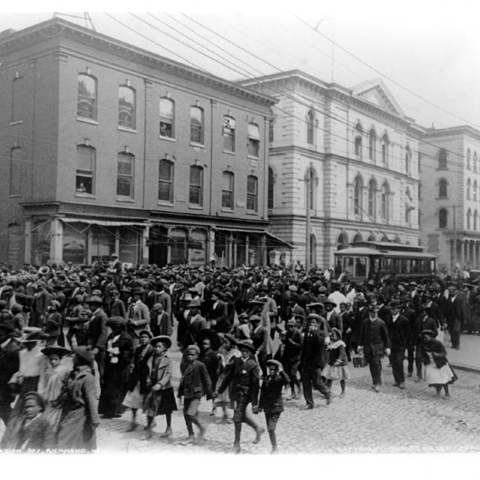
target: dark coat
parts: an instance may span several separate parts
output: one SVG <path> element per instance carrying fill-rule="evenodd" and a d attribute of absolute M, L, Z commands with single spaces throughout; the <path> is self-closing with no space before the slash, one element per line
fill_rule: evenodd
<path fill-rule="evenodd" d="M 18 372 L 20 364 L 19 359 L 19 348 L 16 342 L 11 339 L 4 349 L 0 347 L 0 403 L 6 403 L 10 404 L 13 400 L 11 389 L 9 382 L 14 373 Z"/>
<path fill-rule="evenodd" d="M 180 382 L 178 393 L 178 396 L 184 396 L 185 399 L 199 399 L 206 394 L 208 400 L 212 398 L 212 383 L 206 367 L 202 362 L 195 360 L 195 361 L 187 365 Z"/>
<path fill-rule="evenodd" d="M 107 322 L 108 318 L 103 309 L 99 309 L 93 316 L 92 320 L 88 323 L 88 331 L 89 345 L 93 348 L 97 348 L 100 350 L 105 350 L 107 339 Z"/>
<path fill-rule="evenodd" d="M 448 363 L 446 350 L 444 346 L 440 341 L 433 339 L 423 342 L 423 347 L 424 351 L 432 354 L 433 360 L 437 368 L 441 368 Z M 423 364 L 428 364 L 428 356 L 423 357 Z"/>
<path fill-rule="evenodd" d="M 378 318 L 373 321 L 368 317 L 362 324 L 359 340 L 359 345 L 363 347 L 365 356 L 384 356 L 386 348 L 390 348 L 390 340 L 387 327 L 384 321 Z"/>
<path fill-rule="evenodd" d="M 272 378 L 268 376 L 264 378 L 261 389 L 259 403 L 259 408 L 263 409 L 267 413 L 280 413 L 284 411 L 282 392 L 283 387 L 289 384 L 290 380 L 287 374 L 283 370 Z"/>
<path fill-rule="evenodd" d="M 256 350 L 260 353 L 267 353 L 268 340 L 269 338 L 267 329 L 262 326 L 260 326 L 251 333 L 251 339 Z"/>
<path fill-rule="evenodd" d="M 242 358 L 233 358 L 233 362 L 226 367 L 226 374 L 224 379 L 218 390 L 221 394 L 231 384 L 230 396 L 233 401 L 237 401 L 249 403 L 251 402 L 253 406 L 257 406 L 260 386 L 259 379 L 259 366 L 253 358 L 250 358 L 244 362 Z"/>
<path fill-rule="evenodd" d="M 139 388 L 141 393 L 145 393 L 147 389 L 146 388 L 146 381 L 149 375 L 149 369 L 147 365 L 148 359 L 152 354 L 153 350 L 152 346 L 148 344 L 146 347 L 140 346 L 136 348 L 134 354 L 133 369 L 129 377 L 127 385 L 127 390 L 132 392 L 139 381 L 140 383 Z"/>
<path fill-rule="evenodd" d="M 214 308 L 213 303 L 208 316 L 209 321 L 216 321 L 215 325 L 212 324 L 211 328 L 216 331 L 225 333 L 229 331 L 231 327 L 228 323 L 228 315 L 227 306 L 225 302 L 219 300 L 217 305 Z"/>
<path fill-rule="evenodd" d="M 393 316 L 390 321 L 387 325 L 390 338 L 391 342 L 392 350 L 404 350 L 409 347 L 410 333 L 410 323 L 408 319 L 404 316 L 400 314 L 394 323 Z"/>
<path fill-rule="evenodd" d="M 431 330 L 436 337 L 438 333 L 437 323 L 434 319 L 427 316 L 421 316 L 416 319 L 415 326 L 415 345 L 419 345 L 423 344 L 423 339 L 420 333 L 424 330 Z"/>
<path fill-rule="evenodd" d="M 305 334 L 302 347 L 300 369 L 323 369 L 327 362 L 327 355 L 325 343 L 325 334 L 320 330 L 314 330 Z"/>
<path fill-rule="evenodd" d="M 454 299 L 448 298 L 444 304 L 446 308 L 445 309 L 445 314 L 447 325 L 451 328 L 455 327 L 460 328 L 464 325 L 465 321 L 465 308 L 463 296 L 459 292 Z"/>
<path fill-rule="evenodd" d="M 301 354 L 303 341 L 303 337 L 301 332 L 296 328 L 290 332 L 288 330 L 285 336 L 285 347 L 283 352 L 282 361 L 286 363 L 294 363 L 300 361 Z"/>

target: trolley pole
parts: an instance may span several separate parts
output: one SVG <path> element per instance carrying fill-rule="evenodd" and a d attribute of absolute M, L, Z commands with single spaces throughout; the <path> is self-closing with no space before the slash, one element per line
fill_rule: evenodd
<path fill-rule="evenodd" d="M 305 263 L 307 275 L 310 268 L 310 193 L 311 185 L 310 187 L 311 179 L 311 171 L 310 166 L 307 171 L 307 177 L 305 181 L 306 189 L 306 256 Z"/>
<path fill-rule="evenodd" d="M 457 247 L 456 226 L 456 205 L 453 205 L 453 267 L 454 271 L 456 269 L 457 259 Z"/>

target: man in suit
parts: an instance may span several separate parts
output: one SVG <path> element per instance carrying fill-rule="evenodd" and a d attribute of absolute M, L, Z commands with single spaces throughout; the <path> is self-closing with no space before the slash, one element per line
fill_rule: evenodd
<path fill-rule="evenodd" d="M 366 361 L 369 365 L 373 385 L 372 387 L 377 393 L 381 384 L 382 357 L 385 355 L 389 356 L 391 352 L 390 347 L 390 340 L 385 322 L 378 317 L 378 304 L 372 303 L 369 307 L 369 317 L 362 322 L 358 344 L 358 351 L 363 351 Z"/>
<path fill-rule="evenodd" d="M 303 388 L 303 393 L 306 403 L 305 410 L 314 409 L 313 393 L 313 389 L 317 390 L 327 399 L 327 406 L 331 401 L 331 396 L 330 391 L 321 377 L 321 373 L 327 361 L 327 356 L 325 340 L 326 336 L 319 328 L 319 315 L 311 314 L 307 317 L 308 329 L 304 337 L 302 348 L 300 364 L 300 369 Z"/>
<path fill-rule="evenodd" d="M 141 330 L 150 328 L 150 312 L 147 306 L 142 301 L 142 297 L 145 291 L 141 288 L 137 287 L 132 290 L 132 302 L 129 307 L 127 315 L 130 333 L 134 340 L 134 349 L 139 345 L 139 333 Z"/>
<path fill-rule="evenodd" d="M 261 317 L 258 315 L 252 315 L 249 319 L 251 330 L 250 337 L 256 350 L 257 358 L 264 377 L 265 377 L 267 373 L 266 364 L 269 356 L 267 350 L 269 339 L 268 331 L 261 323 Z"/>
<path fill-rule="evenodd" d="M 197 343 L 199 336 L 200 331 L 207 328 L 207 322 L 201 314 L 201 300 L 199 297 L 190 301 L 187 307 L 189 311 L 189 315 L 187 319 L 188 324 L 183 344 L 184 348 Z"/>
<path fill-rule="evenodd" d="M 325 311 L 325 317 L 331 329 L 336 328 L 343 334 L 343 325 L 342 318 L 336 310 L 337 304 L 330 300 L 328 300 L 323 303 Z"/>
<path fill-rule="evenodd" d="M 156 283 L 157 298 L 156 303 L 161 303 L 163 306 L 164 311 L 168 313 L 171 317 L 172 312 L 172 308 L 171 295 L 166 292 L 164 286 L 164 284 L 161 280 Z"/>
<path fill-rule="evenodd" d="M 448 297 L 445 303 L 445 315 L 453 349 L 460 350 L 460 335 L 465 322 L 465 311 L 464 300 L 462 296 L 458 291 L 458 287 L 456 283 L 451 283 L 448 287 Z"/>
<path fill-rule="evenodd" d="M 102 307 L 103 303 L 101 298 L 97 296 L 92 296 L 87 301 L 92 311 L 92 316 L 87 325 L 88 339 L 88 344 L 90 345 L 99 369 L 100 377 L 103 377 L 106 351 L 107 335 L 107 324 L 108 318 Z"/>
<path fill-rule="evenodd" d="M 51 294 L 46 290 L 46 284 L 42 281 L 39 280 L 36 284 L 36 293 L 34 293 L 33 309 L 32 313 L 32 317 L 30 322 L 30 326 L 38 327 L 42 328 L 43 327 L 48 310 L 48 307 L 52 298 Z"/>
<path fill-rule="evenodd" d="M 4 325 L 0 325 L 0 417 L 7 426 L 11 412 L 11 404 L 13 400 L 13 396 L 9 382 L 13 374 L 19 371 L 20 366 L 19 353 L 19 345 L 12 339 L 13 329 L 11 326 L 3 324 Z"/>
<path fill-rule="evenodd" d="M 391 343 L 391 348 L 390 361 L 392 368 L 392 373 L 395 381 L 394 385 L 401 389 L 405 389 L 405 378 L 404 367 L 405 351 L 409 345 L 410 335 L 410 325 L 409 321 L 405 316 L 401 315 L 402 303 L 398 300 L 393 300 L 390 304 L 391 314 L 391 318 L 387 325 Z"/>
<path fill-rule="evenodd" d="M 215 289 L 210 294 L 211 301 L 212 303 L 208 315 L 208 323 L 211 329 L 216 331 L 218 333 L 228 333 L 231 327 L 228 323 L 227 319 L 228 315 L 227 307 L 226 303 L 220 300 L 220 294 L 219 290 Z"/>

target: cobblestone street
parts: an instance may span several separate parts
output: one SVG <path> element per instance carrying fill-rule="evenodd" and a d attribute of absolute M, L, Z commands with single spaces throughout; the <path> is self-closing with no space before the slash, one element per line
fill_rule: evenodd
<path fill-rule="evenodd" d="M 458 370 L 459 380 L 452 386 L 450 398 L 436 397 L 434 388 L 429 389 L 424 382 L 417 383 L 409 377 L 404 392 L 394 387 L 391 372 L 384 361 L 383 380 L 384 384 L 379 394 L 372 391 L 368 368 L 355 369 L 350 366 L 351 378 L 347 383 L 347 392 L 345 398 L 338 398 L 339 384 L 333 384 L 334 399 L 328 408 L 319 393 L 315 395 L 316 406 L 314 410 L 303 411 L 304 400 L 288 401 L 277 428 L 280 453 L 307 453 L 414 452 L 449 452 L 480 451 L 480 418 L 478 414 L 480 403 L 480 374 Z M 218 423 L 218 419 L 209 415 L 212 403 L 203 400 L 200 410 L 204 420 L 208 422 L 207 441 L 203 446 L 183 446 L 179 443 L 187 436 L 180 405 L 173 418 L 174 435 L 168 439 L 162 439 L 158 436 L 165 429 L 164 418 L 157 417 L 156 435 L 150 440 L 142 440 L 145 431 L 140 427 L 136 432 L 128 433 L 130 413 L 126 412 L 121 419 L 103 420 L 98 432 L 98 442 L 99 452 L 172 453 L 211 454 L 232 452 L 234 429 L 232 425 Z M 245 425 L 242 432 L 242 454 L 266 454 L 270 452 L 270 443 L 266 433 L 258 446 L 252 444 L 255 435 L 252 429 Z M 264 413 L 257 415 L 258 422 L 265 426 Z"/>

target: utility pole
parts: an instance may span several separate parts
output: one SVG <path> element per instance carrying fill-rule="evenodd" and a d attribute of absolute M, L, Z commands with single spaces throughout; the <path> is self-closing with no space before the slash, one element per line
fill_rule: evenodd
<path fill-rule="evenodd" d="M 456 227 L 456 205 L 453 205 L 453 266 L 454 270 L 456 268 L 457 260 L 457 248 Z"/>
<path fill-rule="evenodd" d="M 305 259 L 306 272 L 308 273 L 310 266 L 310 208 L 311 180 L 311 167 L 310 165 L 307 171 L 307 175 L 305 180 L 306 190 L 306 261 Z"/>

